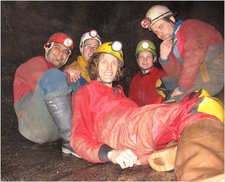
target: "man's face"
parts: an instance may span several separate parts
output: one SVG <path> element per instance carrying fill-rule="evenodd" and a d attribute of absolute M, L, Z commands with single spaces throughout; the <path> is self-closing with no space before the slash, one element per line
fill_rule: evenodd
<path fill-rule="evenodd" d="M 173 33 L 173 24 L 170 22 L 165 21 L 164 19 L 161 19 L 159 20 L 152 25 L 151 30 L 156 34 L 159 39 L 164 40 L 171 38 L 171 37 Z"/>
<path fill-rule="evenodd" d="M 105 53 L 101 53 L 100 58 L 99 56 L 98 67 L 99 76 L 101 80 L 107 83 L 112 83 L 114 80 L 116 76 L 119 65 L 118 60 L 116 57 L 110 54 Z"/>
<path fill-rule="evenodd" d="M 68 58 L 69 57 L 71 53 L 70 49 L 63 45 L 64 44 L 58 43 L 53 43 L 53 44 L 52 48 L 48 49 L 49 48 L 45 48 L 46 54 L 46 60 L 51 63 L 56 67 L 58 68 L 62 66 L 67 62 Z"/>
<path fill-rule="evenodd" d="M 92 55 L 96 52 L 98 47 L 99 47 L 99 42 L 95 39 L 87 39 L 84 43 L 82 47 L 80 47 L 80 51 L 83 58 L 87 61 L 90 59 Z"/>
<path fill-rule="evenodd" d="M 137 62 L 139 66 L 142 70 L 146 70 L 150 69 L 153 65 L 154 57 L 149 51 L 145 51 L 138 53 Z"/>

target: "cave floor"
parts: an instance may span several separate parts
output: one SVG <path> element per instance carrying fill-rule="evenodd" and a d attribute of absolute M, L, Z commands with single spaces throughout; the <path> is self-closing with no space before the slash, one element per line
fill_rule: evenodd
<path fill-rule="evenodd" d="M 87 180 L 96 181 L 171 181 L 175 180 L 174 172 L 157 172 L 151 169 L 149 165 L 141 166 L 136 166 L 132 168 L 124 169 L 123 170 L 117 165 L 111 163 L 99 164 L 93 164 L 81 159 L 74 157 L 71 155 L 66 155 L 61 153 L 60 141 L 50 143 L 42 144 L 42 145 L 33 143 L 27 140 L 17 132 L 10 132 L 2 137 L 1 150 L 1 181 L 34 181 L 38 180 L 45 181 L 89 181 Z"/>

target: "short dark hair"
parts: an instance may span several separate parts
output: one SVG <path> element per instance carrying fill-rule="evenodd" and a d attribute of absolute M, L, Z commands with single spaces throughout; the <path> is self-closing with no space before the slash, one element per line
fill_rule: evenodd
<path fill-rule="evenodd" d="M 89 75 L 92 81 L 93 80 L 97 80 L 98 76 L 98 66 L 99 58 L 101 54 L 109 54 L 107 53 L 94 53 L 90 59 L 88 63 L 88 67 L 87 68 Z M 119 65 L 118 68 L 116 76 L 114 80 L 114 81 L 118 81 L 123 78 L 124 74 L 123 67 L 122 69 L 121 64 L 117 64 Z M 118 61 L 119 63 L 119 60 Z"/>

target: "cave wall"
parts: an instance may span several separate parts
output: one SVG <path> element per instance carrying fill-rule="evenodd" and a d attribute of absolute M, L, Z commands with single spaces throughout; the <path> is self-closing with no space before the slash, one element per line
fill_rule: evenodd
<path fill-rule="evenodd" d="M 136 46 L 139 41 L 143 39 L 149 39 L 155 41 L 157 48 L 160 43 L 156 36 L 140 27 L 140 22 L 145 16 L 146 12 L 150 6 L 157 4 L 167 5 L 173 11 L 178 11 L 177 19 L 196 18 L 207 22 L 213 25 L 224 35 L 224 1 L 135 1 L 53 1 L 1 1 L 1 63 L 2 97 L 12 99 L 12 90 L 13 78 L 16 68 L 28 59 L 34 56 L 43 55 L 44 51 L 43 46 L 49 37 L 56 32 L 64 32 L 71 36 L 75 42 L 75 46 L 72 58 L 70 58 L 67 64 L 74 60 L 79 53 L 78 44 L 83 33 L 92 29 L 96 29 L 99 33 L 103 42 L 107 41 L 120 40 L 123 44 L 123 48 L 125 60 L 125 66 L 127 73 L 126 78 L 121 82 L 127 92 L 130 80 L 138 69 L 134 55 Z"/>

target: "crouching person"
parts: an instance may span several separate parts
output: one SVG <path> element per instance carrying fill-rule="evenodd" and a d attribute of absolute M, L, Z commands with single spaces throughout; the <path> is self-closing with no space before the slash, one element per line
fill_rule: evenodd
<path fill-rule="evenodd" d="M 117 80 L 121 77 L 124 63 L 122 48 L 122 44 L 117 41 L 115 42 L 107 42 L 99 46 L 96 53 L 92 57 L 89 64 L 89 73 L 93 81 L 79 89 L 72 97 L 73 113 L 71 137 L 70 141 L 73 149 L 81 158 L 94 163 L 102 163 L 110 161 L 121 166 L 121 168 L 127 168 L 136 165 L 143 165 L 148 163 L 155 152 L 161 151 L 163 149 L 167 150 L 168 144 L 174 141 L 178 142 L 177 149 L 172 152 L 162 153 L 158 153 L 157 158 L 161 159 L 161 165 L 165 165 L 169 162 L 176 166 L 175 174 L 178 180 L 196 180 L 205 179 L 225 173 L 223 165 L 224 160 L 223 125 L 223 106 L 215 100 L 209 96 L 201 96 L 201 92 L 194 92 L 186 97 L 180 103 L 160 104 L 153 104 L 139 107 L 130 99 L 125 96 L 121 86 L 114 86 L 113 82 Z M 157 165 L 157 160 L 153 160 L 153 165 Z M 165 167 L 162 171 L 172 170 Z M 173 162 L 169 159 L 174 156 Z"/>
<path fill-rule="evenodd" d="M 19 67 L 16 71 L 14 81 L 14 106 L 16 114 L 18 118 L 18 125 L 19 131 L 24 137 L 33 142 L 41 144 L 47 142 L 55 141 L 60 138 L 62 139 L 62 151 L 63 153 L 76 155 L 70 145 L 69 139 L 70 135 L 72 113 L 71 102 L 71 93 L 76 91 L 81 85 L 85 84 L 85 80 L 82 78 L 76 82 L 72 83 L 67 83 L 67 74 L 59 70 L 58 68 L 62 67 L 67 61 L 70 55 L 74 45 L 72 39 L 67 35 L 63 33 L 56 33 L 52 35 L 44 46 L 45 52 L 45 56 L 38 56 L 30 59 L 21 65 Z"/>

